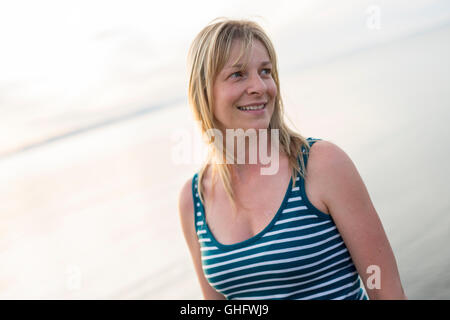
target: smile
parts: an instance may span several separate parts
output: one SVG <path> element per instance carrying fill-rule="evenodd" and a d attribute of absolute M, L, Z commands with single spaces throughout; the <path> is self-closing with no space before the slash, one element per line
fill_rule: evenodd
<path fill-rule="evenodd" d="M 254 111 L 261 110 L 265 109 L 266 105 L 267 104 L 260 104 L 262 105 L 252 106 L 238 106 L 237 108 L 242 111 Z"/>

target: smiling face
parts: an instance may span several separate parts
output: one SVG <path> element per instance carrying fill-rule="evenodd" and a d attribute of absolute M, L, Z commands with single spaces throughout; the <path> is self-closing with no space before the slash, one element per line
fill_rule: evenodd
<path fill-rule="evenodd" d="M 259 129 L 267 129 L 274 110 L 277 88 L 274 80 L 271 75 L 272 65 L 267 50 L 261 41 L 255 40 L 248 53 L 246 61 L 242 59 L 238 61 L 241 47 L 241 39 L 233 40 L 230 53 L 230 57 L 223 68 L 216 77 L 213 86 L 213 113 L 220 130 L 241 128 L 246 130 L 250 128 Z"/>

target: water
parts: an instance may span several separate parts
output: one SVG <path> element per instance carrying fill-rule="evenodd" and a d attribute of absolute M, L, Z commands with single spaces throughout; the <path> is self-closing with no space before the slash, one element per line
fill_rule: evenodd
<path fill-rule="evenodd" d="M 0 247 L 0 298 L 38 298 L 85 299 L 108 298 L 167 299 L 202 298 L 178 222 L 177 199 L 181 186 L 198 168 L 197 164 L 175 165 L 170 155 L 174 142 L 170 138 L 175 128 L 192 128 L 192 117 L 186 103 L 177 103 L 168 108 L 102 125 L 0 159 L 0 196 L 1 200 Z M 306 67 L 294 68 L 282 76 L 282 87 L 287 113 L 302 135 L 330 140 L 344 149 L 355 163 L 367 187 L 393 247 L 406 293 L 412 299 L 448 299 L 450 295 L 450 255 L 445 248 L 450 239 L 450 204 L 447 194 L 450 176 L 449 131 L 447 124 L 450 114 L 450 61 L 449 26 L 432 30 L 358 51 Z"/>

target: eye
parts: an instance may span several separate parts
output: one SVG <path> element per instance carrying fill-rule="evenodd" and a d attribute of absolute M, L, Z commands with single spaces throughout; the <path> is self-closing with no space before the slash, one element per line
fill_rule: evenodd
<path fill-rule="evenodd" d="M 270 68 L 266 68 L 262 70 L 263 73 L 264 71 L 266 75 L 270 75 L 271 73 L 271 69 Z"/>
<path fill-rule="evenodd" d="M 230 79 L 231 78 L 241 77 L 242 76 L 242 72 L 240 71 L 238 71 L 233 73 L 230 75 Z"/>

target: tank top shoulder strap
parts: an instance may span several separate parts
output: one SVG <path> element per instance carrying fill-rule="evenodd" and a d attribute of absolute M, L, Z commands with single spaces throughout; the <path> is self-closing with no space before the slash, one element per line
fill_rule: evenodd
<path fill-rule="evenodd" d="M 303 145 L 302 150 L 303 160 L 306 168 L 309 153 Z M 316 142 L 321 140 L 323 139 L 321 139 L 309 137 L 305 140 L 307 140 L 310 147 Z"/>
<path fill-rule="evenodd" d="M 195 173 L 192 180 L 192 193 L 194 209 L 194 213 L 196 230 L 197 234 L 199 234 L 199 229 L 202 229 L 203 223 L 204 225 L 203 205 L 201 202 L 198 191 L 198 173 Z"/>

